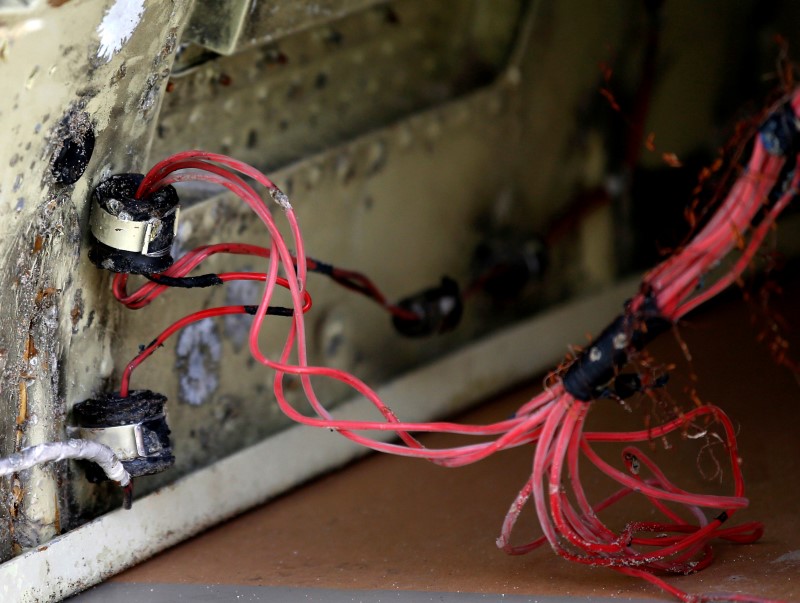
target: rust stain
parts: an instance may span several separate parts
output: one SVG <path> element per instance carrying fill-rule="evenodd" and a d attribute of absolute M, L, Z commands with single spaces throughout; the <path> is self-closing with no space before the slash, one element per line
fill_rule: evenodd
<path fill-rule="evenodd" d="M 53 295 L 61 291 L 52 287 L 48 287 L 38 292 L 35 300 L 37 304 L 41 303 L 45 298 Z"/>
<path fill-rule="evenodd" d="M 76 304 L 72 309 L 70 314 L 73 327 L 77 326 L 78 322 L 79 322 L 83 315 L 83 310 L 80 306 Z"/>
<path fill-rule="evenodd" d="M 32 358 L 38 356 L 38 351 L 34 343 L 33 337 L 29 336 L 27 339 L 23 353 L 23 359 L 27 362 Z"/>
<path fill-rule="evenodd" d="M 41 235 L 37 235 L 35 238 L 34 242 L 33 251 L 35 253 L 39 253 L 43 247 L 43 238 Z"/>
<path fill-rule="evenodd" d="M 71 0 L 48 0 L 48 4 L 51 6 L 55 7 L 59 7 L 69 2 Z"/>
<path fill-rule="evenodd" d="M 55 495 L 54 500 L 55 504 L 54 505 L 55 510 L 54 523 L 54 527 L 57 533 L 61 534 L 60 513 L 60 509 L 58 497 L 59 496 Z"/>
<path fill-rule="evenodd" d="M 27 419 L 28 408 L 27 403 L 27 386 L 24 381 L 19 381 L 19 408 L 18 415 L 16 419 L 16 424 L 19 426 L 23 424 Z"/>
<path fill-rule="evenodd" d="M 19 514 L 19 510 L 23 497 L 24 493 L 21 485 L 18 479 L 15 479 L 13 487 L 11 493 L 11 497 L 10 514 L 12 518 L 16 518 Z"/>

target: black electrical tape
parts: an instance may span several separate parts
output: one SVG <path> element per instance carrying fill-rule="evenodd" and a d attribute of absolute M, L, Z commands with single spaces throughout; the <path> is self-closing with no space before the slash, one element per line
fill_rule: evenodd
<path fill-rule="evenodd" d="M 145 277 L 158 284 L 170 287 L 183 288 L 202 288 L 219 285 L 223 284 L 223 280 L 216 274 L 207 274 L 188 277 L 173 277 L 157 274 L 146 274 Z"/>
<path fill-rule="evenodd" d="M 771 154 L 777 156 L 786 156 L 796 153 L 800 142 L 799 137 L 797 117 L 789 101 L 787 101 L 768 116 L 759 129 L 759 135 L 766 150 Z"/>
<path fill-rule="evenodd" d="M 333 276 L 334 266 L 332 265 L 315 259 L 309 258 L 315 263 L 315 267 L 312 269 L 309 268 L 310 271 L 318 273 L 329 276 Z"/>
<path fill-rule="evenodd" d="M 577 400 L 587 402 L 600 397 L 605 385 L 615 377 L 616 370 L 628 363 L 629 352 L 641 350 L 659 335 L 671 327 L 671 322 L 660 316 L 655 308 L 654 300 L 648 299 L 641 311 L 634 316 L 627 312 L 617 317 L 578 357 L 568 368 L 562 379 L 565 390 Z"/>
<path fill-rule="evenodd" d="M 164 395 L 148 390 L 133 390 L 125 397 L 110 393 L 101 394 L 95 398 L 78 403 L 73 408 L 73 414 L 78 425 L 89 428 L 102 428 L 111 426 L 132 424 L 159 417 L 163 414 L 167 399 Z"/>
<path fill-rule="evenodd" d="M 772 155 L 787 158 L 777 178 L 776 183 L 768 194 L 767 202 L 760 207 L 750 223 L 752 228 L 758 227 L 774 205 L 788 190 L 796 170 L 796 157 L 800 151 L 800 134 L 798 118 L 790 102 L 787 101 L 768 116 L 759 128 L 758 134 L 766 151 Z"/>
<path fill-rule="evenodd" d="M 787 101 L 767 117 L 759 129 L 759 135 L 766 150 L 772 155 L 787 158 L 776 180 L 776 184 L 769 193 L 767 202 L 759 210 L 751 222 L 751 227 L 757 227 L 772 207 L 788 190 L 795 173 L 796 167 L 795 157 L 800 151 L 800 130 L 798 130 L 798 117 L 792 108 L 791 103 Z"/>
<path fill-rule="evenodd" d="M 661 375 L 655 379 L 650 384 L 646 385 L 642 382 L 641 377 L 636 373 L 619 373 L 614 376 L 613 380 L 610 384 L 595 391 L 594 399 L 606 398 L 620 400 L 624 400 L 629 398 L 638 393 L 662 387 L 669 381 L 669 372 Z"/>
<path fill-rule="evenodd" d="M 637 373 L 623 373 L 621 374 L 617 374 L 614 380 L 614 385 L 613 390 L 616 397 L 623 400 L 631 397 L 637 393 L 643 390 L 641 379 Z"/>
<path fill-rule="evenodd" d="M 289 317 L 294 316 L 294 311 L 290 308 L 269 306 L 264 314 L 269 315 Z M 245 305 L 244 308 L 245 313 L 255 316 L 258 311 L 258 306 L 254 305 Z"/>
<path fill-rule="evenodd" d="M 725 511 L 724 511 L 718 515 L 715 519 L 716 519 L 722 523 L 723 523 L 728 520 L 729 516 L 727 512 Z"/>

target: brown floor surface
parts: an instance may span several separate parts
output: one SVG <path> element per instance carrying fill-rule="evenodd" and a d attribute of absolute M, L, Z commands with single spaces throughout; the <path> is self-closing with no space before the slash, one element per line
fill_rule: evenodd
<path fill-rule="evenodd" d="M 497 455 L 470 467 L 447 470 L 422 461 L 375 455 L 298 489 L 172 549 L 114 578 L 123 582 L 224 584 L 359 589 L 396 589 L 544 595 L 665 597 L 652 587 L 610 571 L 573 565 L 558 558 L 546 547 L 522 557 L 507 557 L 493 544 L 507 508 L 529 471 L 532 456 L 530 446 Z M 717 562 L 700 574 L 669 579 L 674 585 L 691 592 L 740 592 L 800 601 L 800 437 L 800 385 L 793 374 L 775 365 L 763 346 L 756 343 L 748 309 L 740 302 L 725 301 L 690 318 L 680 330 L 693 354 L 701 398 L 724 408 L 740 426 L 740 444 L 751 507 L 730 521 L 763 520 L 768 531 L 760 543 L 746 546 L 716 545 Z M 651 446 L 674 481 L 689 489 L 729 494 L 730 486 L 698 477 L 698 443 L 674 437 L 670 451 L 657 441 Z M 615 428 L 623 423 L 639 429 L 649 408 L 647 401 L 629 413 L 607 400 L 597 404 L 590 421 L 595 428 Z M 503 396 L 462 418 L 473 423 L 507 416 L 539 388 L 530 385 Z M 669 389 L 680 400 L 687 367 L 673 338 L 663 335 L 651 350 L 659 360 L 678 364 Z M 800 330 L 800 287 L 797 278 L 778 305 Z M 587 490 L 599 497 L 611 490 L 607 480 L 586 472 Z M 539 534 L 531 511 L 517 534 L 520 540 Z M 608 512 L 610 521 L 631 517 L 631 508 Z M 657 518 L 648 508 L 632 516 L 638 519 Z M 620 466 L 617 455 L 605 457 Z M 435 444 L 444 440 L 434 437 L 426 441 Z M 710 468 L 708 456 L 701 463 Z"/>

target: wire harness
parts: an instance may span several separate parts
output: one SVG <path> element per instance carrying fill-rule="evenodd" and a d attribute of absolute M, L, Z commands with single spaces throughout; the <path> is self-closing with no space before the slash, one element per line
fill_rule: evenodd
<path fill-rule="evenodd" d="M 377 451 L 424 459 L 449 468 L 470 464 L 502 450 L 523 446 L 533 446 L 533 466 L 503 523 L 497 546 L 511 554 L 527 553 L 546 542 L 559 556 L 578 563 L 607 568 L 648 581 L 683 601 L 767 601 L 746 595 L 696 595 L 685 593 L 663 579 L 663 574 L 682 574 L 702 570 L 714 560 L 712 540 L 751 543 L 763 534 L 763 524 L 752 521 L 730 527 L 729 520 L 748 505 L 733 423 L 719 407 L 704 404 L 646 430 L 629 432 L 585 432 L 585 423 L 594 401 L 619 391 L 620 397 L 666 384 L 665 377 L 620 372 L 639 358 L 647 344 L 691 311 L 739 279 L 783 209 L 796 197 L 798 186 L 797 128 L 800 92 L 794 92 L 770 111 L 753 143 L 747 165 L 691 240 L 644 276 L 639 292 L 626 304 L 624 312 L 584 350 L 566 360 L 546 378 L 544 391 L 521 406 L 513 417 L 486 425 L 465 425 L 448 422 L 411 423 L 401 421 L 367 384 L 345 371 L 309 364 L 304 314 L 312 307 L 306 284 L 309 270 L 333 276 L 336 269 L 306 257 L 303 238 L 291 203 L 268 178 L 250 166 L 221 155 L 199 151 L 181 152 L 155 165 L 142 180 L 135 197 L 143 199 L 179 181 L 200 180 L 224 186 L 244 201 L 258 216 L 268 232 L 270 245 L 262 248 L 230 243 L 203 246 L 189 253 L 132 294 L 126 291 L 127 274 L 116 275 L 114 295 L 130 309 L 142 308 L 171 285 L 198 286 L 245 278 L 265 282 L 259 306 L 229 306 L 198 311 L 169 327 L 128 364 L 123 373 L 119 395 L 128 396 L 131 372 L 172 334 L 193 321 L 239 312 L 253 315 L 248 347 L 257 362 L 274 371 L 273 390 L 278 407 L 290 418 L 301 424 L 333 430 L 346 438 Z M 674 433 L 704 434 L 712 429 L 723 444 L 734 489 L 726 495 L 692 493 L 673 483 L 638 445 Z M 383 420 L 339 420 L 320 402 L 310 378 L 330 378 L 349 385 L 379 412 Z M 249 254 L 266 259 L 266 272 L 219 274 L 216 279 L 187 276 L 213 253 Z M 615 530 L 600 519 L 600 512 L 634 494 L 643 497 L 661 519 L 630 520 L 622 530 Z M 266 316 L 277 313 L 286 316 L 292 324 L 278 359 L 269 358 L 262 349 L 260 335 Z M 581 461 L 590 463 L 618 485 L 618 491 L 604 500 L 592 503 L 579 478 Z M 411 318 L 417 312 L 411 301 L 392 306 L 364 280 L 338 272 L 338 282 L 369 295 L 392 312 Z M 529 502 L 534 508 L 544 535 L 520 544 L 512 544 L 512 533 L 518 518 Z M 415 436 L 426 431 L 479 437 L 479 441 L 443 448 L 426 448 Z M 263 198 L 242 178 L 249 177 L 267 189 L 268 197 L 280 207 L 289 226 L 292 254 Z M 292 406 L 284 393 L 285 376 L 298 376 L 312 412 L 308 415 Z M 624 444 L 620 469 L 603 459 L 595 448 L 602 443 Z M 277 286 L 289 290 L 293 305 L 284 312 L 275 312 L 270 304 Z M 713 283 L 704 284 L 712 270 L 738 248 L 739 255 Z M 369 436 L 368 431 L 393 432 L 400 441 L 384 442 Z"/>

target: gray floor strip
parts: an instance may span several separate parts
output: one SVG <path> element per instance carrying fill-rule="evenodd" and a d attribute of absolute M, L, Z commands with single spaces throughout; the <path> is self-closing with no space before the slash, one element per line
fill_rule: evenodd
<path fill-rule="evenodd" d="M 586 597 L 542 596 L 530 596 L 495 594 L 407 591 L 315 589 L 279 587 L 253 587 L 230 585 L 202 585 L 122 583 L 105 583 L 69 599 L 69 603 L 162 603 L 188 602 L 211 603 L 244 603 L 263 602 L 276 603 L 313 602 L 336 603 L 479 603 L 496 602 L 519 603 L 555 603 L 614 602 L 627 601 L 637 603 L 650 603 L 654 600 Z"/>

